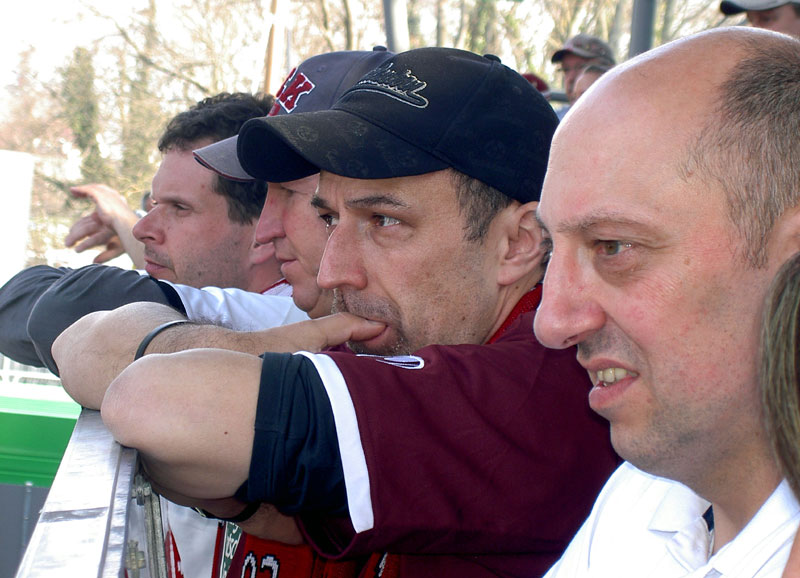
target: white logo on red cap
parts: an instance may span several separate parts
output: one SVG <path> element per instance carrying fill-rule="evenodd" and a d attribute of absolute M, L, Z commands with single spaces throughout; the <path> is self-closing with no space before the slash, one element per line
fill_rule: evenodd
<path fill-rule="evenodd" d="M 282 107 L 286 113 L 291 113 L 296 107 L 300 98 L 304 95 L 308 94 L 315 88 L 315 84 L 302 72 L 295 75 L 296 70 L 294 68 L 276 95 L 275 103 L 267 116 L 275 116 L 279 111 L 278 106 Z"/>

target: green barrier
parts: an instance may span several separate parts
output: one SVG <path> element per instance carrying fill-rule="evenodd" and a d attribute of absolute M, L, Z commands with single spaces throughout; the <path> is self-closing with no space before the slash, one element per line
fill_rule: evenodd
<path fill-rule="evenodd" d="M 28 481 L 39 487 L 50 487 L 70 438 L 80 411 L 80 405 L 70 401 L 59 401 L 0 396 L 0 483 L 21 485 Z"/>

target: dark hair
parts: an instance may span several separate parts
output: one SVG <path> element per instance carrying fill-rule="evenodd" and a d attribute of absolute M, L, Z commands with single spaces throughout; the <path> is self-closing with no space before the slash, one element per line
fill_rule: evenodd
<path fill-rule="evenodd" d="M 791 4 L 797 16 L 800 17 L 800 3 L 794 2 L 791 3 Z"/>
<path fill-rule="evenodd" d="M 249 119 L 267 115 L 274 101 L 274 96 L 262 93 L 253 94 L 245 93 L 222 93 L 202 100 L 189 109 L 180 113 L 171 119 L 158 142 L 158 150 L 163 153 L 175 149 L 185 151 L 198 147 L 207 141 L 216 142 L 237 135 L 242 125 Z M 266 183 L 262 181 L 242 182 L 231 181 L 215 174 L 213 190 L 226 198 L 228 205 L 228 217 L 233 222 L 247 224 L 258 218 L 266 198 Z"/>
<path fill-rule="evenodd" d="M 450 169 L 456 191 L 457 200 L 459 204 L 459 211 L 464 218 L 464 225 L 465 241 L 482 243 L 492 221 L 499 212 L 510 205 L 515 200 L 503 193 L 479 180 L 458 171 Z"/>
<path fill-rule="evenodd" d="M 800 496 L 800 398 L 798 394 L 800 377 L 800 252 L 785 263 L 778 272 L 767 295 L 762 326 L 761 345 L 760 384 L 767 431 L 778 460 L 796 496 Z"/>
<path fill-rule="evenodd" d="M 800 62 L 800 44 L 798 40 L 784 37 L 760 38 L 739 40 L 747 55 L 733 67 L 728 77 L 721 87 L 716 109 L 689 152 L 687 170 L 697 169 L 720 185 L 726 196 L 729 218 L 736 228 L 741 240 L 740 246 L 744 262 L 753 267 L 764 267 L 768 261 L 765 242 L 775 223 L 787 210 L 800 204 Z"/>

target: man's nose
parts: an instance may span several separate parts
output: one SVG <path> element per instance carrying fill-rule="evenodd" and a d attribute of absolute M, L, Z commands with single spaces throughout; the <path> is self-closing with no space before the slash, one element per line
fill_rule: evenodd
<path fill-rule="evenodd" d="M 333 229 L 328 238 L 320 265 L 317 282 L 322 289 L 333 289 L 345 286 L 361 289 L 365 288 L 368 280 L 364 266 L 361 245 L 358 241 L 354 227 L 346 227 L 339 224 Z"/>
<path fill-rule="evenodd" d="M 163 227 L 161 226 L 160 209 L 162 208 L 156 205 L 135 224 L 132 230 L 132 233 L 136 239 L 144 243 L 151 242 L 159 243 L 163 242 Z"/>
<path fill-rule="evenodd" d="M 555 349 L 567 348 L 580 342 L 605 324 L 605 314 L 596 300 L 586 275 L 582 273 L 576 259 L 569 256 L 562 257 L 554 253 L 548 265 L 543 284 L 543 296 L 535 317 L 534 330 L 538 340 L 547 347 Z"/>
<path fill-rule="evenodd" d="M 260 244 L 265 244 L 285 235 L 283 227 L 283 209 L 282 204 L 278 202 L 277 195 L 272 195 L 268 194 L 260 215 L 255 231 L 255 241 Z"/>

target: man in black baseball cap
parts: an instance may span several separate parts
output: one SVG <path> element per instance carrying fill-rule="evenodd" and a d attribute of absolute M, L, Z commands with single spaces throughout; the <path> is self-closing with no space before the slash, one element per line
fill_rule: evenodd
<path fill-rule="evenodd" d="M 360 576 L 473 578 L 503 575 L 542 576 L 583 520 L 598 489 L 616 465 L 605 424 L 592 417 L 584 400 L 590 384 L 568 350 L 555 355 L 536 341 L 531 324 L 539 299 L 546 249 L 535 213 L 557 118 L 545 99 L 527 80 L 493 58 L 452 49 L 428 48 L 397 54 L 364 76 L 328 110 L 262 118 L 242 128 L 236 143 L 243 172 L 271 183 L 295 182 L 321 173 L 312 202 L 329 233 L 319 268 L 318 285 L 334 292 L 334 310 L 350 313 L 307 322 L 304 327 L 322 328 L 336 320 L 351 320 L 353 328 L 323 352 L 277 353 L 291 351 L 290 326 L 256 338 L 269 353 L 258 355 L 211 349 L 143 357 L 112 381 L 102 405 L 104 419 L 121 442 L 137 448 L 157 486 L 187 499 L 246 498 L 230 514 L 248 513 L 256 503 L 272 504 L 301 523 L 303 535 L 319 552 L 332 557 L 368 556 Z M 167 318 L 131 308 L 95 317 L 78 340 L 68 336 L 56 346 L 58 358 L 82 373 L 129 362 L 129 348 Z M 145 343 L 147 353 L 170 351 L 168 344 L 197 329 L 168 326 L 167 338 Z M 91 367 L 80 368 L 68 358 L 84 356 Z M 166 412 L 174 418 L 169 427 L 159 427 Z M 241 526 L 264 537 L 265 527 Z M 112 333 L 123 322 L 126 336 Z"/>
<path fill-rule="evenodd" d="M 791 35 L 800 38 L 800 2 L 786 2 L 782 0 L 739 0 L 733 1 L 725 0 L 720 3 L 720 11 L 726 15 L 733 15 L 745 12 L 748 20 L 752 26 Z"/>
<path fill-rule="evenodd" d="M 319 265 L 327 236 L 324 227 L 310 204 L 310 198 L 316 189 L 319 177 L 316 171 L 314 175 L 291 181 L 274 181 L 267 184 L 269 192 L 254 234 L 256 244 L 273 244 L 284 278 L 292 285 L 292 298 L 297 306 L 314 318 L 330 314 L 332 297 L 331 292 L 320 289 L 316 282 Z M 312 56 L 291 71 L 275 98 L 275 104 L 269 114 L 270 117 L 329 109 L 345 91 L 353 85 L 365 74 L 395 54 L 377 46 L 371 51 L 336 51 Z M 234 137 L 194 151 L 195 157 L 200 163 L 224 177 L 239 181 L 256 180 L 240 164 L 237 155 L 238 138 Z"/>
<path fill-rule="evenodd" d="M 537 200 L 555 121 L 552 109 L 522 76 L 501 64 L 496 57 L 484 57 L 456 49 L 424 48 L 397 55 L 369 73 L 347 91 L 330 110 L 272 118 L 262 118 L 243 126 L 238 139 L 239 160 L 246 171 L 255 177 L 275 181 L 293 180 L 321 171 L 358 179 L 379 179 L 411 176 L 452 168 L 495 188 L 507 196 L 524 203 Z"/>

